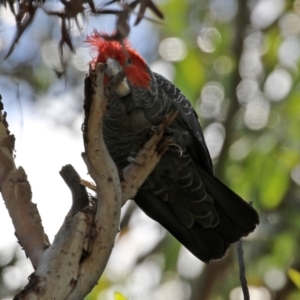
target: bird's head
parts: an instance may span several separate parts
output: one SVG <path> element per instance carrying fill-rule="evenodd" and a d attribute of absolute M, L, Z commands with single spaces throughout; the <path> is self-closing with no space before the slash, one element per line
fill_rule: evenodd
<path fill-rule="evenodd" d="M 109 39 L 109 35 L 105 34 L 101 34 L 95 30 L 92 34 L 87 37 L 86 41 L 89 45 L 92 51 L 91 51 L 93 58 L 90 64 L 94 65 L 97 63 L 105 63 L 112 68 L 116 66 L 123 70 L 126 75 L 126 79 L 129 83 L 130 86 L 140 88 L 150 88 L 151 75 L 150 74 L 146 63 L 144 59 L 131 47 L 130 43 L 126 40 L 122 43 L 118 41 L 112 40 Z M 108 75 L 103 83 L 108 84 L 110 79 Z"/>

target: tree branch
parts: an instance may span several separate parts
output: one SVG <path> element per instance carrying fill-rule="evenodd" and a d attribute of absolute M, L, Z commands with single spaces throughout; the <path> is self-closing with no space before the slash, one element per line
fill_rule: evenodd
<path fill-rule="evenodd" d="M 107 99 L 104 94 L 103 79 L 105 69 L 103 64 L 99 64 L 94 71 L 90 69 L 90 78 L 92 83 L 93 91 L 91 108 L 86 129 L 84 133 L 85 149 L 86 152 L 82 155 L 91 176 L 96 183 L 97 195 L 97 208 L 93 225 L 94 234 L 90 236 L 90 242 L 93 245 L 92 250 L 87 259 L 83 260 L 80 269 L 78 279 L 76 286 L 68 299 L 82 299 L 97 283 L 106 265 L 112 250 L 116 236 L 119 231 L 119 225 L 122 196 L 120 183 L 117 169 L 109 154 L 103 139 L 102 127 L 103 125 L 103 117 L 105 113 L 107 104 Z"/>
<path fill-rule="evenodd" d="M 230 101 L 226 119 L 223 124 L 226 132 L 222 148 L 216 165 L 214 171 L 216 177 L 225 179 L 224 178 L 229 147 L 231 146 L 232 141 L 232 137 L 231 133 L 235 130 L 235 116 L 240 108 L 236 92 L 236 89 L 241 79 L 239 72 L 239 63 L 242 56 L 244 40 L 244 35 L 246 27 L 250 24 L 248 6 L 248 1 L 238 1 L 238 10 L 235 17 L 234 28 L 235 31 L 234 38 L 232 45 L 232 51 L 237 63 L 234 71 L 231 76 L 228 97 Z M 221 275 L 226 272 L 230 265 L 232 260 L 232 258 L 228 255 L 219 262 L 214 262 L 210 265 L 206 265 L 202 274 L 201 277 L 203 283 L 194 299 L 210 299 L 214 287 L 217 283 Z M 222 267 L 220 267 L 221 273 L 218 268 L 219 263 Z"/>
<path fill-rule="evenodd" d="M 226 162 L 228 155 L 228 150 L 230 146 L 232 141 L 232 137 L 230 133 L 235 130 L 235 116 L 240 108 L 237 96 L 236 89 L 241 79 L 239 71 L 239 65 L 242 55 L 243 51 L 244 37 L 246 27 L 250 24 L 250 14 L 247 6 L 249 1 L 237 1 L 239 7 L 236 16 L 234 26 L 235 33 L 232 47 L 232 51 L 237 63 L 235 69 L 232 74 L 230 81 L 228 96 L 230 100 L 229 106 L 226 119 L 223 124 L 225 129 L 225 136 L 222 149 L 218 158 L 218 162 L 215 167 L 215 172 L 216 176 L 220 178 L 224 178 Z"/>
<path fill-rule="evenodd" d="M 31 200 L 32 195 L 30 185 L 27 179 L 26 173 L 22 167 L 16 168 L 13 155 L 15 137 L 9 133 L 8 124 L 6 120 L 6 113 L 2 111 L 3 107 L 0 95 L 0 180 L 0 187 L 2 195 L 16 231 L 16 235 L 27 256 L 29 257 L 34 268 L 36 268 L 40 258 L 44 250 L 49 244 L 48 238 L 44 232 L 40 216 L 36 206 Z"/>
<path fill-rule="evenodd" d="M 1 188 L 14 224 L 21 243 L 36 269 L 30 277 L 29 284 L 13 299 L 40 299 L 83 299 L 97 283 L 109 259 L 119 227 L 121 207 L 126 200 L 133 197 L 169 147 L 165 139 L 160 145 L 165 130 L 177 116 L 177 112 L 172 113 L 164 118 L 157 131 L 139 152 L 136 158 L 136 162 L 124 169 L 124 181 L 121 185 L 117 169 L 109 154 L 103 139 L 102 126 L 107 103 L 103 82 L 103 78 L 105 69 L 103 64 L 98 64 L 95 70 L 91 70 L 88 78 L 85 83 L 86 100 L 84 106 L 86 117 L 83 126 L 83 132 L 85 151 L 82 156 L 96 185 L 97 201 L 93 207 L 89 205 L 88 197 L 84 187 L 79 186 L 79 176 L 71 166 L 64 167 L 60 173 L 72 191 L 73 199 L 73 205 L 51 246 L 44 250 L 49 243 L 44 233 L 36 206 L 31 203 L 31 191 L 24 170 L 15 168 L 12 155 L 14 140 L 9 134 L 4 114 L 1 114 L 0 135 L 0 170 Z"/>
<path fill-rule="evenodd" d="M 73 167 L 72 165 L 65 165 L 60 172 L 60 174 L 70 189 L 72 194 L 72 206 L 69 213 L 70 213 L 72 217 L 74 215 L 79 211 L 83 209 L 89 205 L 89 199 L 88 194 L 84 186 L 80 184 L 80 177 L 79 175 Z"/>

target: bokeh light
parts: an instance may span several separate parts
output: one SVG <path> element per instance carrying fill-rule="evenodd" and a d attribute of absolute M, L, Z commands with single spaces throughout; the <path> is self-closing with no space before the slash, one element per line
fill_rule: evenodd
<path fill-rule="evenodd" d="M 300 17 L 298 14 L 294 13 L 288 13 L 284 15 L 283 16 L 279 23 L 279 28 L 281 32 L 282 35 L 287 36 L 292 35 L 296 35 L 300 33 Z"/>
<path fill-rule="evenodd" d="M 58 46 L 56 42 L 51 40 L 52 41 L 47 41 L 42 45 L 41 52 L 42 58 L 47 67 L 52 68 L 60 65 L 60 60 L 58 50 Z"/>
<path fill-rule="evenodd" d="M 16 259 L 17 259 L 16 263 L 12 266 L 9 266 L 3 270 L 2 277 L 3 275 L 3 280 L 6 285 L 9 289 L 16 289 L 20 287 L 20 283 L 24 285 L 27 283 L 27 278 L 23 276 L 25 273 L 29 274 L 33 272 L 33 268 L 32 267 L 24 256 L 21 249 L 17 247 L 17 252 L 13 251 L 12 255 L 13 254 L 16 254 Z M 5 250 L 1 250 L 1 255 L 3 252 L 5 257 Z M 4 266 L 3 261 L 1 261 L 1 265 Z"/>
<path fill-rule="evenodd" d="M 200 108 L 199 106 L 201 116 L 205 118 L 210 118 L 217 117 L 220 115 L 221 111 L 221 106 L 225 95 L 223 86 L 220 83 L 216 82 L 209 82 L 202 88 L 201 92 L 200 103 Z"/>
<path fill-rule="evenodd" d="M 274 268 L 270 268 L 265 272 L 264 279 L 266 286 L 272 290 L 276 291 L 282 289 L 285 285 L 287 281 L 287 277 L 285 273 L 282 270 Z"/>
<path fill-rule="evenodd" d="M 249 290 L 250 298 L 252 300 L 271 300 L 271 295 L 269 291 L 264 287 L 261 287 L 249 286 Z M 244 298 L 243 293 L 241 287 L 236 287 L 238 288 L 233 289 L 230 293 L 229 299 L 232 300 L 243 300 Z"/>
<path fill-rule="evenodd" d="M 160 266 L 154 261 L 150 257 L 134 268 L 126 277 L 126 285 L 127 293 L 130 297 L 130 299 L 134 298 L 139 299 L 147 295 L 151 294 L 153 290 L 160 284 L 162 277 L 162 271 Z"/>
<path fill-rule="evenodd" d="M 73 66 L 78 70 L 84 72 L 86 72 L 87 67 L 89 62 L 91 61 L 91 57 L 89 53 L 88 52 L 86 47 L 79 47 L 81 48 L 77 49 L 75 54 L 71 59 Z"/>
<path fill-rule="evenodd" d="M 266 154 L 275 148 L 278 143 L 278 136 L 272 132 L 266 132 L 257 139 L 254 146 L 256 150 L 262 153 Z"/>
<path fill-rule="evenodd" d="M 295 183 L 298 183 L 296 184 L 300 185 L 300 164 L 297 164 L 296 167 L 295 165 L 291 171 L 291 177 Z"/>
<path fill-rule="evenodd" d="M 242 56 L 239 67 L 240 74 L 242 78 L 251 78 L 255 79 L 260 77 L 262 75 L 263 71 L 262 64 L 260 58 L 261 54 L 259 50 L 256 48 L 251 48 L 247 49 L 247 47 Z"/>
<path fill-rule="evenodd" d="M 214 159 L 218 157 L 222 148 L 225 136 L 225 130 L 224 126 L 220 123 L 218 122 L 214 122 L 205 128 L 204 133 L 206 143 L 210 153 L 212 159 Z"/>
<path fill-rule="evenodd" d="M 167 38 L 161 41 L 159 45 L 158 51 L 160 55 L 164 60 L 169 61 L 175 62 L 176 61 L 180 61 L 184 59 L 187 55 L 187 48 L 184 41 L 181 39 L 177 37 L 173 37 L 171 38 Z"/>
<path fill-rule="evenodd" d="M 251 151 L 253 147 L 253 140 L 248 137 L 242 137 L 231 145 L 229 149 L 229 157 L 234 160 L 241 160 L 245 158 Z"/>
<path fill-rule="evenodd" d="M 190 279 L 196 279 L 200 274 L 204 267 L 204 263 L 202 262 L 184 247 L 182 245 L 178 259 L 177 264 L 178 273 L 185 278 Z"/>
<path fill-rule="evenodd" d="M 267 214 L 267 221 L 270 223 L 268 224 L 274 225 L 278 224 L 280 222 L 281 218 L 279 214 L 275 212 Z"/>
<path fill-rule="evenodd" d="M 283 12 L 285 4 L 285 1 L 281 0 L 259 0 L 255 6 L 254 7 L 251 14 L 251 21 L 252 23 L 255 27 L 263 29 L 271 25 L 280 15 Z"/>
<path fill-rule="evenodd" d="M 161 59 L 162 60 L 158 60 L 150 65 L 152 71 L 157 73 L 163 76 L 167 79 L 171 81 L 173 81 L 174 77 L 175 77 L 176 71 L 172 63 L 169 62 Z"/>
<path fill-rule="evenodd" d="M 129 275 L 135 265 L 137 258 L 149 253 L 158 242 L 165 236 L 166 232 L 160 225 L 149 218 L 141 210 L 136 210 L 133 214 L 129 224 L 129 231 L 124 235 L 119 236 L 119 237 L 112 253 L 107 267 L 107 271 L 111 280 L 119 281 L 121 279 Z M 124 255 L 126 256 L 126 260 L 124 260 Z"/>
<path fill-rule="evenodd" d="M 190 285 L 183 281 L 175 277 L 161 284 L 157 291 L 154 293 L 152 297 L 147 299 L 162 300 L 186 300 L 190 299 L 191 292 L 191 288 Z"/>
<path fill-rule="evenodd" d="M 230 72 L 232 72 L 231 71 L 233 67 L 233 63 L 231 59 L 227 56 L 222 55 L 224 56 L 219 56 L 214 62 L 214 67 L 218 73 L 222 74 L 226 74 Z"/>
<path fill-rule="evenodd" d="M 210 1 L 210 12 L 211 14 L 213 19 L 220 22 L 228 22 L 232 20 L 236 14 L 237 12 L 237 5 L 236 0 L 214 0 Z"/>
<path fill-rule="evenodd" d="M 197 38 L 197 42 L 200 49 L 204 52 L 211 53 L 215 51 L 218 44 L 220 44 L 221 40 L 221 35 L 219 31 L 216 28 L 212 27 L 210 28 L 206 28 L 202 29 L 198 37 Z"/>
<path fill-rule="evenodd" d="M 246 126 L 250 129 L 255 130 L 259 130 L 265 127 L 268 121 L 269 114 L 270 110 L 270 106 L 267 101 L 266 101 L 262 99 L 256 99 L 256 100 L 249 103 L 247 103 L 246 108 L 244 115 L 244 121 Z"/>
<path fill-rule="evenodd" d="M 300 56 L 300 41 L 298 37 L 291 36 L 284 39 L 279 48 L 278 55 L 280 63 L 283 67 L 286 67 L 292 69 L 296 71 L 297 69 L 297 64 L 299 60 Z"/>
<path fill-rule="evenodd" d="M 291 75 L 286 71 L 283 69 L 276 69 L 271 73 L 270 73 L 266 80 L 264 87 L 264 92 L 267 98 L 272 101 L 279 101 L 284 99 L 288 94 L 289 93 L 292 86 L 293 82 Z"/>
<path fill-rule="evenodd" d="M 255 99 L 259 97 L 261 93 L 259 86 L 257 81 L 252 79 L 244 79 L 238 84 L 237 88 L 237 92 L 238 102 L 239 100 L 240 104 L 245 105 Z"/>

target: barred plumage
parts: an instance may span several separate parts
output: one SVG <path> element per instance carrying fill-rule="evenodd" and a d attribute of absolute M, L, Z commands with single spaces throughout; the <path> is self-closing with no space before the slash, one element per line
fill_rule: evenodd
<path fill-rule="evenodd" d="M 230 244 L 253 231 L 259 222 L 259 218 L 255 210 L 247 203 L 222 183 L 214 176 L 212 163 L 197 116 L 189 101 L 173 84 L 160 75 L 152 72 L 143 60 L 126 42 L 124 50 L 122 45 L 101 38 L 99 34 L 95 33 L 93 37 L 88 40 L 98 52 L 94 62 L 99 61 L 103 62 L 108 58 L 115 59 L 125 71 L 130 89 L 130 94 L 121 98 L 117 94 L 112 92 L 109 101 L 109 107 L 104 119 L 104 139 L 110 153 L 117 166 L 122 170 L 128 163 L 128 157 L 137 152 L 149 138 L 153 127 L 159 125 L 165 115 L 176 108 L 179 114 L 166 134 L 177 147 L 170 147 L 149 177 L 140 189 L 134 200 L 145 213 L 161 224 L 175 236 L 179 241 L 201 260 L 208 262 L 213 259 L 218 259 L 223 256 Z M 137 62 L 138 68 L 131 66 Z M 150 77 L 150 82 L 143 81 Z M 141 79 L 133 78 L 141 75 Z"/>

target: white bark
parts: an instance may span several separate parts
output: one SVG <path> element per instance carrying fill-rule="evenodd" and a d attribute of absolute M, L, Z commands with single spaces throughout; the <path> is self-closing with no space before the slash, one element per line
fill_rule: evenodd
<path fill-rule="evenodd" d="M 91 176 L 96 183 L 97 203 L 95 207 L 88 207 L 74 215 L 68 214 L 52 245 L 48 247 L 48 241 L 43 229 L 37 208 L 31 201 L 31 190 L 24 171 L 21 167 L 16 170 L 12 154 L 13 150 L 13 138 L 7 131 L 7 123 L 3 114 L 0 115 L 0 187 L 21 244 L 36 270 L 31 276 L 28 285 L 14 299 L 46 299 L 83 299 L 97 283 L 105 268 L 113 247 L 116 235 L 119 231 L 120 210 L 122 205 L 129 199 L 134 197 L 140 187 L 155 167 L 164 153 L 168 145 L 158 153 L 157 146 L 163 137 L 164 131 L 177 116 L 177 112 L 172 113 L 164 119 L 158 130 L 139 152 L 135 162 L 123 170 L 124 182 L 120 183 L 117 169 L 109 154 L 103 139 L 102 128 L 107 102 L 104 92 L 103 80 L 104 68 L 103 64 L 97 64 L 95 71 L 91 70 L 89 75 L 92 82 L 92 105 L 85 134 L 85 153 L 82 155 Z"/>

